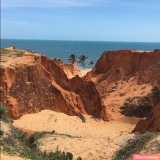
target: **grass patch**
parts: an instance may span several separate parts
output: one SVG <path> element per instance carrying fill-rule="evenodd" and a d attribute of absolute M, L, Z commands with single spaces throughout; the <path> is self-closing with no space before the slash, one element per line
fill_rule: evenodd
<path fill-rule="evenodd" d="M 9 50 L 2 48 L 0 48 L 0 54 L 3 55 L 9 54 L 11 52 Z"/>
<path fill-rule="evenodd" d="M 98 122 L 99 121 L 102 119 L 96 117 L 92 115 L 91 118 Z"/>
<path fill-rule="evenodd" d="M 16 50 L 10 50 L 2 48 L 0 48 L 0 54 L 3 55 L 9 55 L 10 53 L 10 56 L 21 57 L 24 55 L 24 51 L 18 50 L 14 49 Z"/>
<path fill-rule="evenodd" d="M 140 152 L 144 147 L 148 141 L 157 136 L 158 133 L 151 133 L 147 132 L 145 133 L 140 137 L 137 139 L 133 140 L 129 140 L 126 146 L 117 152 L 113 158 L 111 159 L 114 160 L 126 160 L 130 158 L 132 158 L 130 157 L 134 154 L 136 154 L 140 153 Z"/>
<path fill-rule="evenodd" d="M 18 50 L 14 51 L 14 56 L 18 57 L 22 57 L 24 55 L 24 51 L 21 51 Z"/>
<path fill-rule="evenodd" d="M 12 156 L 16 155 L 16 152 L 9 146 L 5 145 L 2 150 L 3 152 L 8 154 Z"/>

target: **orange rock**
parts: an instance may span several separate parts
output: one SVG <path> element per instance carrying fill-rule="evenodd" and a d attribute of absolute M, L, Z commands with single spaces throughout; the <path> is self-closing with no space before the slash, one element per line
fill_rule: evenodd
<path fill-rule="evenodd" d="M 102 120 L 109 121 L 112 117 L 107 111 L 106 107 L 101 100 L 100 95 L 97 89 L 95 84 L 94 83 L 90 81 L 86 81 L 86 82 L 82 80 L 79 76 L 76 76 L 70 80 L 70 90 L 74 92 L 81 97 L 84 107 L 85 111 L 90 115 L 95 115 L 93 116 L 97 117 L 104 119 Z"/>
<path fill-rule="evenodd" d="M 96 89 L 95 83 L 91 82 L 85 82 L 79 77 L 77 77 L 70 79 L 67 76 L 67 71 L 74 75 L 78 72 L 78 68 L 73 64 L 66 64 L 56 59 L 50 60 L 47 56 L 37 54 L 32 57 L 30 62 L 26 63 L 22 63 L 27 57 L 29 60 L 29 56 L 21 57 L 21 62 L 14 66 L 10 67 L 5 67 L 1 68 L 1 77 L 2 83 L 0 83 L 1 101 L 6 108 L 10 117 L 14 119 L 18 119 L 23 115 L 31 113 L 35 113 L 45 109 L 55 110 L 53 111 L 62 112 L 71 115 L 91 114 L 97 117 L 102 118 L 105 120 L 109 120 L 110 118 L 101 100 L 99 93 Z"/>
<path fill-rule="evenodd" d="M 158 71 L 160 68 L 160 50 L 154 50 L 154 52 L 147 51 L 131 50 L 118 50 L 114 51 L 105 51 L 97 62 L 95 66 L 84 78 L 86 80 L 90 80 L 95 75 L 102 74 L 106 74 L 100 79 L 98 83 L 102 81 L 107 79 L 109 83 L 117 81 L 124 78 L 124 77 L 140 72 L 139 77 L 139 83 L 148 83 L 156 80 L 160 85 L 160 74 Z M 153 69 L 154 70 L 151 69 L 147 76 L 149 78 L 142 78 L 144 73 L 147 74 L 147 70 L 151 65 Z"/>
<path fill-rule="evenodd" d="M 87 73 L 88 74 L 82 78 L 86 81 L 88 81 L 93 80 L 97 87 L 101 95 L 105 95 L 107 92 L 107 88 L 110 84 L 115 83 L 121 80 L 126 81 L 127 81 L 127 79 L 131 77 L 136 76 L 136 81 L 134 81 L 138 84 L 145 84 L 153 82 L 156 82 L 159 86 L 160 84 L 160 50 L 154 50 L 154 52 L 149 51 L 129 50 L 117 50 L 115 51 L 105 51 L 97 62 L 95 66 L 91 71 Z"/>
<path fill-rule="evenodd" d="M 140 132 L 151 131 L 156 132 L 160 132 L 160 102 L 156 105 L 155 109 L 148 118 L 144 118 L 140 120 L 133 131 L 134 132 L 138 131 Z"/>

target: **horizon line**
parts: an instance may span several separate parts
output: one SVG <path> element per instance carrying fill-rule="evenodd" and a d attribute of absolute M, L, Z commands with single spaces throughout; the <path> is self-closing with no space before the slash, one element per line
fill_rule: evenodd
<path fill-rule="evenodd" d="M 121 40 L 123 41 L 115 40 L 64 40 L 60 39 L 62 40 L 50 39 L 25 39 L 11 38 L 1 38 L 1 40 L 29 40 L 44 41 L 73 41 L 77 42 L 75 41 L 80 42 L 129 42 L 144 43 L 160 43 L 160 41 L 125 41 Z"/>

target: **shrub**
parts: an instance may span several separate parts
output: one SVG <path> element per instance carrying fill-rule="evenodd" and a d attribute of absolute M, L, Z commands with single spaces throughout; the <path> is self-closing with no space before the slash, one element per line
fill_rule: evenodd
<path fill-rule="evenodd" d="M 149 116 L 150 112 L 151 114 L 152 108 L 151 103 L 149 99 L 147 98 L 149 97 L 133 97 L 132 99 L 130 98 L 125 101 L 123 105 L 123 106 L 120 107 L 121 111 L 120 112 L 125 115 L 128 116 L 133 116 L 142 118 L 143 117 Z"/>
<path fill-rule="evenodd" d="M 79 116 L 79 117 L 82 121 L 82 123 L 85 123 L 86 121 L 84 116 L 82 115 Z"/>
<path fill-rule="evenodd" d="M 129 140 L 126 146 L 117 152 L 112 159 L 113 160 L 124 160 L 129 159 L 132 155 L 140 152 L 144 147 L 146 143 L 154 137 L 158 136 L 157 135 L 156 133 L 144 133 L 143 135 L 138 138 L 133 140 Z"/>
<path fill-rule="evenodd" d="M 3 134 L 3 130 L 0 130 L 0 136 L 3 136 L 4 132 Z"/>
<path fill-rule="evenodd" d="M 6 108 L 3 107 L 2 103 L 0 103 L 0 117 L 1 119 L 4 114 L 5 116 L 7 111 Z"/>
<path fill-rule="evenodd" d="M 153 86 L 152 91 L 151 95 L 152 93 L 151 97 L 153 102 L 153 104 L 155 107 L 160 100 L 160 90 L 157 86 Z"/>

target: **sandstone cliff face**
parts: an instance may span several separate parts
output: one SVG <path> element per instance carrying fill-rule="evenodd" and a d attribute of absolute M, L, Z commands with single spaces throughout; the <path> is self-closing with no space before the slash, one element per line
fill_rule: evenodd
<path fill-rule="evenodd" d="M 109 81 L 107 83 L 115 82 L 121 79 L 130 75 L 132 75 L 139 72 L 138 77 L 139 80 L 138 83 L 147 83 L 151 82 L 155 80 L 160 84 L 160 73 L 158 72 L 160 65 L 160 50 L 156 50 L 153 52 L 147 52 L 135 50 L 119 50 L 115 51 L 105 51 L 97 62 L 95 66 L 90 73 L 87 74 L 84 78 L 85 80 L 89 80 L 95 76 L 93 75 L 104 74 L 101 78 L 97 83 L 99 83 L 105 80 Z M 149 74 L 148 71 L 149 67 L 155 69 L 151 70 L 155 72 L 154 73 L 150 71 Z M 146 79 L 144 78 L 143 74 L 148 74 Z"/>
<path fill-rule="evenodd" d="M 136 126 L 134 130 L 132 131 L 134 132 L 138 131 L 140 132 L 149 131 L 160 132 L 160 102 L 156 105 L 155 109 L 148 118 L 144 118 L 141 120 L 139 122 Z"/>
<path fill-rule="evenodd" d="M 88 114 L 92 115 L 96 117 L 101 117 L 102 119 L 107 121 L 111 119 L 112 117 L 107 111 L 106 107 L 101 100 L 99 93 L 94 83 L 90 81 L 86 82 L 82 80 L 78 75 L 70 80 L 70 87 L 71 91 L 75 92 L 76 94 L 80 95 L 81 98 L 83 102 L 84 106 L 84 108 Z"/>
<path fill-rule="evenodd" d="M 56 111 L 65 113 L 70 115 L 93 114 L 95 116 L 101 118 L 105 120 L 109 120 L 110 116 L 107 112 L 106 108 L 103 104 L 100 98 L 99 92 L 96 90 L 96 86 L 91 82 L 84 82 L 80 77 L 71 79 L 67 77 L 67 72 L 74 73 L 79 71 L 74 64 L 67 65 L 57 60 L 51 60 L 45 56 L 37 54 L 33 56 L 24 56 L 20 58 L 18 57 L 16 63 L 16 58 L 13 59 L 12 64 L 6 65 L 4 64 L 1 68 L 1 84 L 0 82 L 1 101 L 8 111 L 8 115 L 14 119 L 19 119 L 22 115 L 30 113 L 35 113 L 45 109 L 48 109 Z M 26 59 L 31 59 L 28 63 L 22 63 Z M 74 84 L 76 87 L 74 88 Z M 18 61 L 21 60 L 21 62 Z"/>
<path fill-rule="evenodd" d="M 97 62 L 95 68 L 95 73 L 99 74 L 101 73 L 105 73 L 111 69 L 111 68 L 115 68 L 115 69 L 119 68 L 123 68 L 124 70 L 124 75 L 127 75 L 132 74 L 140 70 L 144 70 L 145 68 L 149 66 L 155 62 L 160 61 L 160 50 L 156 50 L 153 52 L 146 52 L 134 50 L 119 50 L 117 51 L 110 51 L 104 52 L 100 58 Z"/>
<path fill-rule="evenodd" d="M 104 98 L 113 100 L 118 104 L 110 103 L 106 100 L 106 105 L 110 106 L 114 106 L 114 109 L 120 110 L 118 109 L 122 107 L 117 102 L 120 102 L 120 99 L 127 99 L 131 100 L 137 98 L 136 89 L 138 89 L 138 86 L 142 86 L 148 88 L 154 84 L 158 86 L 160 85 L 160 50 L 154 50 L 154 52 L 147 52 L 135 50 L 120 50 L 116 51 L 105 51 L 97 62 L 95 66 L 83 79 L 87 81 L 92 80 L 96 85 L 101 97 L 106 97 Z M 160 99 L 155 95 L 154 99 L 148 95 L 152 95 L 152 90 L 148 91 L 146 90 L 149 94 L 145 92 L 140 91 L 139 98 L 145 98 L 145 95 L 149 100 L 149 104 L 150 108 L 147 113 L 149 114 L 155 109 L 155 110 L 150 117 L 144 120 L 140 121 L 135 130 L 140 131 L 150 130 L 155 131 L 159 131 L 160 122 L 158 116 L 160 116 L 160 111 L 157 105 L 156 110 L 154 105 L 158 103 L 156 99 Z M 132 115 L 141 114 L 132 108 L 134 104 L 129 104 L 128 109 L 138 113 Z M 142 111 L 146 111 L 148 107 L 144 104 L 140 106 Z M 124 91 L 125 85 L 122 84 L 125 84 L 129 86 Z M 130 91 L 134 92 L 136 93 L 131 94 Z M 114 95 L 117 96 L 117 99 L 114 98 Z M 118 98 L 118 93 L 120 93 Z M 131 87 L 135 87 L 134 89 Z M 127 114 L 131 114 L 130 112 Z M 123 92 L 120 91 L 123 90 Z"/>

